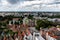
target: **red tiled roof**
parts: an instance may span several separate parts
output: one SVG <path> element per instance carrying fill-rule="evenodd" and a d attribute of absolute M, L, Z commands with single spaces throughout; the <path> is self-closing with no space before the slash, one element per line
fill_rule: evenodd
<path fill-rule="evenodd" d="M 45 33 L 48 33 L 48 35 L 53 33 L 49 31 Z"/>
<path fill-rule="evenodd" d="M 56 38 L 60 38 L 60 36 L 52 36 L 52 37 L 58 39 Z"/>
<path fill-rule="evenodd" d="M 31 34 L 29 30 L 27 28 L 26 31 L 28 34 L 29 36 Z"/>
<path fill-rule="evenodd" d="M 18 20 L 20 18 L 13 18 L 13 20 Z"/>
<path fill-rule="evenodd" d="M 57 30 L 57 28 L 55 27 L 53 27 L 48 30 L 58 31 Z"/>
<path fill-rule="evenodd" d="M 24 31 L 23 30 L 22 34 L 24 37 L 26 35 Z"/>

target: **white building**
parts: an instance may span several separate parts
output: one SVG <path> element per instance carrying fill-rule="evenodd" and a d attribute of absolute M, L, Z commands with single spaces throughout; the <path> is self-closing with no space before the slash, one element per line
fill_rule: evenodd
<path fill-rule="evenodd" d="M 39 34 L 41 33 L 35 33 L 34 31 L 33 36 L 33 40 L 46 40 Z"/>

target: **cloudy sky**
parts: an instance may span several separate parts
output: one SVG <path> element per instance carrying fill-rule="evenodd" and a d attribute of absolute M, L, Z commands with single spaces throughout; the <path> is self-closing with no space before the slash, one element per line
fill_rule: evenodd
<path fill-rule="evenodd" d="M 60 11 L 60 0 L 0 0 L 0 11 Z"/>

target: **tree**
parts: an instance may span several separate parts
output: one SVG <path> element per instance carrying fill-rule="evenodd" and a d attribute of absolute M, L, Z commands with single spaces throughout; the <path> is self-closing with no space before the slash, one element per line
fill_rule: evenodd
<path fill-rule="evenodd" d="M 29 15 L 28 18 L 29 19 L 33 19 L 33 15 Z"/>
<path fill-rule="evenodd" d="M 5 26 L 6 28 L 6 23 L 2 22 L 0 22 L 0 26 Z"/>
<path fill-rule="evenodd" d="M 37 26 L 35 28 L 38 30 L 40 30 L 40 28 L 47 28 L 52 25 L 52 22 L 45 20 L 37 20 L 36 24 L 37 22 Z"/>
<path fill-rule="evenodd" d="M 14 16 L 10 15 L 6 16 L 5 15 L 4 19 L 12 20 Z"/>
<path fill-rule="evenodd" d="M 23 19 L 21 18 L 18 20 L 20 23 L 21 25 L 23 23 Z"/>
<path fill-rule="evenodd" d="M 15 25 L 19 25 L 19 22 L 15 22 Z"/>
<path fill-rule="evenodd" d="M 5 20 L 3 16 L 0 16 L 0 21 L 4 21 Z"/>

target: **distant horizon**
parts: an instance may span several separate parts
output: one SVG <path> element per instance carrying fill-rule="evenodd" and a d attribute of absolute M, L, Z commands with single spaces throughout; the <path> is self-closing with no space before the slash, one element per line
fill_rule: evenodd
<path fill-rule="evenodd" d="M 60 11 L 55 11 L 57 10 L 51 11 L 49 11 L 45 10 L 47 11 L 43 10 L 44 11 L 41 10 L 39 11 L 0 11 L 1 12 L 60 12 Z"/>

